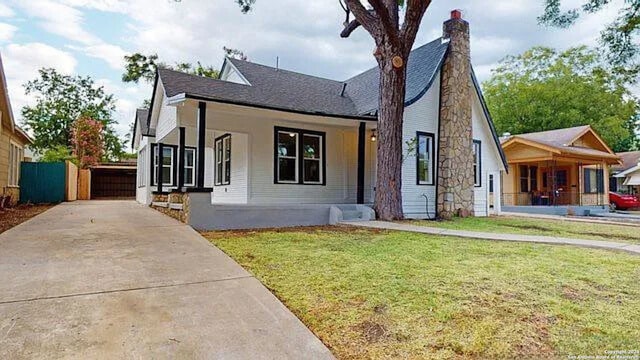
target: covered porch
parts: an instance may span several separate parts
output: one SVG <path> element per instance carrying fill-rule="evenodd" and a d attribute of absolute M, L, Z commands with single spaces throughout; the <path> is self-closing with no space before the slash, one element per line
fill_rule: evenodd
<path fill-rule="evenodd" d="M 167 109 L 175 109 L 175 121 L 172 128 L 158 134 L 154 145 L 153 178 L 160 180 L 153 182 L 154 205 L 178 211 L 186 211 L 186 197 L 191 201 L 191 213 L 179 216 L 184 220 L 191 218 L 198 223 L 198 228 L 205 228 L 208 220 L 214 228 L 215 220 L 223 217 L 243 228 L 249 228 L 251 224 L 269 225 L 255 219 L 272 219 L 272 226 L 285 226 L 288 218 L 295 221 L 290 225 L 308 224 L 312 225 L 329 223 L 332 207 L 346 213 L 358 212 L 358 216 L 362 215 L 361 209 L 345 206 L 373 203 L 375 187 L 376 122 L 369 119 L 357 119 L 316 116 L 190 99 L 183 99 Z"/>
<path fill-rule="evenodd" d="M 596 162 L 583 162 L 577 159 L 567 159 L 562 161 L 556 160 L 530 161 L 513 163 L 512 170 L 505 181 L 504 192 L 502 197 L 504 206 L 599 206 L 608 205 L 608 167 L 606 163 Z"/>
<path fill-rule="evenodd" d="M 502 203 L 504 211 L 565 215 L 569 214 L 582 215 L 597 212 L 608 212 L 609 198 L 609 166 L 619 162 L 619 158 L 608 148 L 590 128 L 585 129 L 576 134 L 566 134 L 572 129 L 514 136 L 505 141 L 502 145 L 508 160 L 510 170 L 508 174 L 503 175 L 503 184 Z"/>

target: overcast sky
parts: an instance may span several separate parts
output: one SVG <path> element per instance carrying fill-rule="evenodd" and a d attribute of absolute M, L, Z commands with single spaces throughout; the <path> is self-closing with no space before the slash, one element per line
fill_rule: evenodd
<path fill-rule="evenodd" d="M 133 120 L 135 108 L 151 95 L 151 84 L 123 84 L 120 79 L 123 69 L 123 55 L 135 52 L 157 53 L 165 63 L 201 61 L 219 68 L 223 59 L 223 46 L 241 49 L 251 61 L 273 66 L 278 56 L 281 68 L 339 80 L 343 80 L 375 65 L 372 55 L 373 43 L 368 34 L 360 29 L 348 39 L 338 37 L 345 16 L 336 0 L 258 0 L 254 10 L 244 16 L 232 0 L 183 0 L 177 3 L 172 0 L 0 0 L 0 48 L 9 85 L 9 92 L 16 117 L 20 118 L 20 109 L 34 100 L 24 94 L 22 84 L 36 77 L 39 67 L 53 67 L 64 73 L 90 75 L 117 97 L 118 133 L 124 134 Z M 544 45 L 562 49 L 581 44 L 596 46 L 599 33 L 615 16 L 622 2 L 618 0 L 597 15 L 585 17 L 575 26 L 568 29 L 547 29 L 537 24 L 536 17 L 542 13 L 542 0 L 497 0 L 489 1 L 467 0 L 435 0 L 425 15 L 415 47 L 441 36 L 442 22 L 448 18 L 451 9 L 462 8 L 464 18 L 470 22 L 472 62 L 481 81 L 489 77 L 491 69 L 506 55 L 517 54 L 534 45 Z M 580 4 L 577 0 L 569 0 L 567 4 Z"/>

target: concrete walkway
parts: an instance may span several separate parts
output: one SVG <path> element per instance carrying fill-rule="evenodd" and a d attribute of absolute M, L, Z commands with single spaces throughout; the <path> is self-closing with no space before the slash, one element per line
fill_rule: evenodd
<path fill-rule="evenodd" d="M 594 240 L 578 239 L 544 236 L 512 234 L 479 232 L 460 230 L 454 230 L 392 222 L 378 221 L 346 221 L 341 224 L 369 228 L 395 230 L 436 235 L 440 235 L 487 240 L 536 243 L 562 245 L 568 245 L 581 247 L 594 248 L 623 251 L 637 255 L 640 255 L 640 245 Z"/>
<path fill-rule="evenodd" d="M 0 359 L 54 359 L 67 358 L 90 359 L 207 359 L 298 359 L 302 358 L 331 359 L 331 353 L 289 310 L 258 281 L 230 258 L 189 227 L 146 207 L 127 201 L 100 202 L 94 201 L 60 205 L 0 235 Z"/>
<path fill-rule="evenodd" d="M 640 215 L 634 214 L 629 215 L 625 214 L 610 213 L 608 216 L 589 216 L 591 217 L 583 216 L 565 216 L 541 214 L 522 213 L 512 212 L 503 212 L 498 216 L 528 218 L 563 221 L 574 222 L 593 223 L 597 224 L 614 225 L 637 227 L 640 226 Z"/>

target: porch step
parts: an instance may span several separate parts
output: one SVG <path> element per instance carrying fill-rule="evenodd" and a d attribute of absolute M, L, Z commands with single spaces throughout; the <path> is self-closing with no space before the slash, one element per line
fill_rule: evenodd
<path fill-rule="evenodd" d="M 335 205 L 330 208 L 330 224 L 336 224 L 342 221 L 369 221 L 375 219 L 375 213 L 372 208 L 364 205 Z"/>
<path fill-rule="evenodd" d="M 343 220 L 353 220 L 362 219 L 362 212 L 357 210 L 344 210 L 343 212 L 342 210 Z"/>

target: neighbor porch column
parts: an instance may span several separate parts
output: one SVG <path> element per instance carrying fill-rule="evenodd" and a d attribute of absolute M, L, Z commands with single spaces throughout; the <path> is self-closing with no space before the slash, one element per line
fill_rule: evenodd
<path fill-rule="evenodd" d="M 185 127 L 179 127 L 179 140 L 178 165 L 178 181 L 177 185 L 178 191 L 182 191 L 184 184 L 184 180 L 185 158 Z"/>
<path fill-rule="evenodd" d="M 199 102 L 198 107 L 197 135 L 197 188 L 202 189 L 204 188 L 205 176 L 205 149 L 206 127 L 206 110 L 207 106 L 205 102 Z"/>
<path fill-rule="evenodd" d="M 156 176 L 157 182 L 157 191 L 158 193 L 162 193 L 163 189 L 162 168 L 163 170 L 163 160 L 164 148 L 163 143 L 158 143 L 157 149 L 158 153 L 158 164 Z"/>
<path fill-rule="evenodd" d="M 357 204 L 364 204 L 364 189 L 365 167 L 365 156 L 366 134 L 366 122 L 360 122 L 358 132 L 358 149 L 357 172 Z"/>

